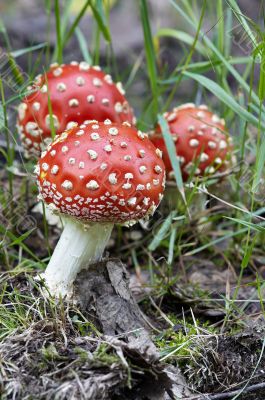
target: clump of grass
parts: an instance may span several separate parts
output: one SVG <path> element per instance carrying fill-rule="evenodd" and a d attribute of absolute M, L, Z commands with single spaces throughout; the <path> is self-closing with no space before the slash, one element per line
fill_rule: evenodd
<path fill-rule="evenodd" d="M 183 367 L 200 355 L 200 337 L 213 336 L 215 330 L 211 328 L 209 323 L 205 322 L 200 328 L 198 320 L 195 325 L 193 321 L 189 322 L 186 319 L 183 325 L 183 320 L 177 318 L 173 315 L 169 314 L 168 317 L 174 325 L 171 327 L 163 331 L 155 337 L 155 342 L 160 351 L 160 356 L 162 361 L 168 360 L 167 362 L 177 363 L 178 366 Z"/>
<path fill-rule="evenodd" d="M 95 326 L 83 315 L 77 307 L 68 308 L 63 302 L 56 303 L 53 299 L 43 295 L 42 288 L 32 277 L 32 272 L 24 273 L 21 271 L 17 271 L 12 278 L 7 272 L 3 277 L 0 286 L 1 291 L 0 304 L 0 341 L 15 334 L 20 334 L 32 326 L 45 321 L 52 325 L 55 335 L 62 330 L 71 328 L 73 334 L 84 336 L 89 334 L 97 336 L 99 333 Z"/>
<path fill-rule="evenodd" d="M 113 350 L 108 344 L 104 343 L 100 343 L 93 355 L 94 357 L 94 361 L 95 365 L 100 366 L 105 366 L 107 365 L 111 367 L 114 364 L 120 363 L 121 359 L 116 355 L 118 354 L 114 354 Z"/>

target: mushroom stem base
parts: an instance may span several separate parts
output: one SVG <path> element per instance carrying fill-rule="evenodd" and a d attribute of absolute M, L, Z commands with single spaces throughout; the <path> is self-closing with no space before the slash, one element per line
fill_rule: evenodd
<path fill-rule="evenodd" d="M 113 223 L 96 223 L 87 225 L 68 219 L 64 219 L 65 226 L 61 236 L 43 276 L 45 282 L 50 293 L 58 297 L 71 296 L 72 294 L 73 283 L 77 275 L 82 269 L 86 268 L 91 264 L 100 261 L 105 248 L 109 240 L 113 227 Z"/>

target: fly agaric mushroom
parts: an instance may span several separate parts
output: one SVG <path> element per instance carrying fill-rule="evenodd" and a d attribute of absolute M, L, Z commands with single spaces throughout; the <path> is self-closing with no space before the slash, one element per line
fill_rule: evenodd
<path fill-rule="evenodd" d="M 18 118 L 17 125 L 25 151 L 25 156 L 39 156 L 41 152 L 52 141 L 52 124 L 57 134 L 59 134 L 71 127 L 76 123 L 81 124 L 84 120 L 91 119 L 96 119 L 102 121 L 109 119 L 114 122 L 120 123 L 127 121 L 131 123 L 135 123 L 135 118 L 132 110 L 124 96 L 125 93 L 121 83 L 113 83 L 111 76 L 102 72 L 98 66 L 91 67 L 87 62 L 73 62 L 67 65 L 52 64 L 49 71 L 46 74 L 37 76 L 31 89 L 35 92 L 24 98 L 18 109 Z M 52 115 L 49 111 L 49 100 L 52 108 Z"/>
<path fill-rule="evenodd" d="M 93 120 L 84 122 L 81 126 L 70 129 L 58 136 L 42 155 L 36 169 L 38 184 L 41 197 L 51 209 L 65 217 L 65 227 L 47 268 L 44 274 L 44 278 L 51 293 L 65 295 L 70 293 L 72 284 L 78 272 L 86 266 L 101 259 L 103 252 L 115 223 L 131 224 L 142 218 L 152 215 L 163 197 L 165 174 L 164 164 L 161 158 L 161 151 L 154 146 L 145 134 L 131 127 L 129 123 L 117 124 L 105 119 L 104 123 Z"/>
<path fill-rule="evenodd" d="M 164 116 L 168 123 L 170 132 L 176 145 L 177 156 L 179 161 L 184 181 L 187 180 L 192 172 L 196 176 L 202 176 L 205 174 L 212 174 L 219 170 L 223 170 L 230 164 L 231 152 L 231 138 L 227 137 L 227 133 L 225 127 L 225 121 L 209 111 L 207 105 L 202 105 L 197 107 L 192 103 L 188 103 L 173 109 L 172 112 L 165 113 Z M 154 145 L 162 150 L 168 180 L 174 178 L 174 174 L 171 163 L 164 140 L 162 136 L 160 126 L 157 126 L 155 130 L 151 132 L 150 138 Z"/>

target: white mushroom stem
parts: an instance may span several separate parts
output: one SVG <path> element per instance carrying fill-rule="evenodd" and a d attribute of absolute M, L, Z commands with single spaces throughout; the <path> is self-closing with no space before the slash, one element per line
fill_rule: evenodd
<path fill-rule="evenodd" d="M 69 218 L 64 220 L 65 226 L 61 236 L 43 276 L 42 276 L 50 293 L 57 297 L 72 296 L 73 283 L 77 275 L 82 269 L 86 268 L 91 264 L 100 261 L 105 248 L 109 240 L 114 224 L 112 223 L 93 223 L 86 225 Z"/>

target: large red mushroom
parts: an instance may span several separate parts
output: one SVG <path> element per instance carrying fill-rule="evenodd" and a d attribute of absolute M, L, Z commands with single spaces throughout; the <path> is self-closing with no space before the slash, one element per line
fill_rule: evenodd
<path fill-rule="evenodd" d="M 57 136 L 55 140 L 42 155 L 37 166 L 38 184 L 41 197 L 50 209 L 64 217 L 65 227 L 44 275 L 47 286 L 53 294 L 69 295 L 72 285 L 77 273 L 86 266 L 100 259 L 115 223 L 131 224 L 142 218 L 152 215 L 162 198 L 165 178 L 165 169 L 160 150 L 156 149 L 146 135 L 132 127 L 127 123 L 119 124 L 106 120 L 103 124 L 93 120 L 84 122 L 81 126 L 72 128 Z"/>
<path fill-rule="evenodd" d="M 195 106 L 193 103 L 188 103 L 175 108 L 170 112 L 166 112 L 164 116 L 168 123 L 170 132 L 176 145 L 176 151 L 179 161 L 182 173 L 183 179 L 187 180 L 191 175 L 198 176 L 208 175 L 225 169 L 231 164 L 231 149 L 232 151 L 231 139 L 228 135 L 225 125 L 225 121 L 210 111 L 206 105 Z M 167 177 L 169 180 L 174 178 L 174 174 L 168 152 L 161 131 L 161 127 L 158 125 L 155 130 L 150 133 L 150 138 L 154 145 L 162 150 L 163 154 L 163 159 L 166 167 Z"/>
<path fill-rule="evenodd" d="M 125 92 L 120 81 L 116 85 L 109 74 L 105 74 L 98 66 L 91 66 L 85 62 L 72 62 L 67 65 L 52 64 L 49 70 L 45 74 L 37 76 L 32 87 L 33 93 L 24 98 L 18 109 L 18 118 L 17 125 L 25 152 L 25 156 L 39 156 L 41 152 L 52 141 L 52 125 L 57 135 L 77 124 L 81 124 L 84 120 L 95 119 L 99 121 L 103 121 L 109 119 L 114 122 L 121 123 L 125 121 L 134 124 L 135 120 L 132 110 L 125 97 Z M 49 100 L 52 110 L 52 115 L 49 111 Z"/>

